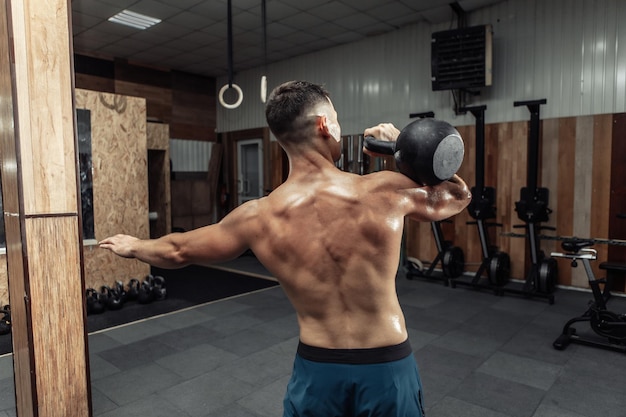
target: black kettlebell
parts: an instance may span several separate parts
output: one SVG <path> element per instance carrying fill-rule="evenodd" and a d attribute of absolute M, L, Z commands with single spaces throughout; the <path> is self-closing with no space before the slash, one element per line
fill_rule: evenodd
<path fill-rule="evenodd" d="M 105 285 L 101 287 L 101 296 L 104 300 L 106 304 L 106 308 L 110 310 L 120 310 L 123 306 L 123 302 L 121 297 L 119 293 L 111 287 Z"/>
<path fill-rule="evenodd" d="M 165 284 L 165 278 L 161 276 L 155 275 L 157 276 L 152 276 L 151 283 L 153 289 L 153 293 L 156 301 L 164 300 L 167 296 L 167 292 Z"/>
<path fill-rule="evenodd" d="M 105 310 L 105 305 L 99 292 L 92 288 L 88 288 L 86 291 L 86 301 L 87 313 L 88 315 L 95 314 L 102 314 Z"/>
<path fill-rule="evenodd" d="M 0 320 L 0 335 L 10 334 L 11 330 L 11 318 L 10 305 L 5 305 L 4 308 L 0 310 L 0 313 L 4 315 L 3 316 Z"/>
<path fill-rule="evenodd" d="M 138 279 L 134 278 L 132 278 L 129 282 L 128 286 L 128 290 L 126 293 L 127 300 L 132 301 L 137 299 L 139 295 L 139 293 L 140 283 Z"/>
<path fill-rule="evenodd" d="M 432 118 L 423 118 L 412 122 L 403 129 L 395 142 L 378 140 L 372 137 L 366 137 L 364 141 L 365 148 L 373 152 L 394 156 L 399 171 L 420 185 L 435 185 L 453 177 L 461 166 L 464 155 L 464 143 L 459 133 L 453 126 L 446 122 Z"/>
<path fill-rule="evenodd" d="M 150 283 L 151 279 L 149 274 L 139 287 L 138 300 L 139 304 L 148 304 L 154 301 L 155 297 L 152 284 Z"/>
<path fill-rule="evenodd" d="M 113 288 L 114 292 L 115 290 L 121 299 L 123 301 L 121 302 L 126 302 L 128 298 L 128 296 L 125 288 L 123 282 L 118 280 L 115 284 Z"/>

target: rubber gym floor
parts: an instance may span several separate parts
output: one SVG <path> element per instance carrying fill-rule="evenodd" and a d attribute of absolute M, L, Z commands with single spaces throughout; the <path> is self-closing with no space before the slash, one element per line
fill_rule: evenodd
<path fill-rule="evenodd" d="M 541 299 L 527 299 L 509 295 L 499 296 L 462 287 L 450 288 L 438 281 L 408 280 L 401 274 L 397 278 L 398 293 L 405 313 L 412 346 L 421 371 L 427 417 L 484 417 L 626 417 L 626 354 L 571 344 L 564 352 L 553 349 L 552 344 L 568 319 L 584 312 L 591 295 L 587 292 L 557 289 L 554 306 Z M 295 315 L 279 286 L 199 305 L 95 333 L 89 335 L 93 407 L 95 416 L 212 417 L 273 417 L 282 415 L 282 399 L 291 370 L 298 332 Z M 0 417 L 16 416 L 11 355 L 0 356 Z M 224 266 L 241 272 L 265 275 L 266 271 L 250 256 Z M 626 298 L 614 297 L 608 305 L 615 312 L 626 312 Z M 579 333 L 590 333 L 585 323 L 578 325 Z"/>

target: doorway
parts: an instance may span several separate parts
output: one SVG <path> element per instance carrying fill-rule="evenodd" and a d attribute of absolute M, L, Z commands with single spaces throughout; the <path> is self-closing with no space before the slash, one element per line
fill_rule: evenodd
<path fill-rule="evenodd" d="M 257 138 L 253 139 L 241 140 L 237 142 L 237 184 L 238 206 L 250 200 L 259 198 L 263 196 L 264 173 L 263 164 L 263 138 Z"/>

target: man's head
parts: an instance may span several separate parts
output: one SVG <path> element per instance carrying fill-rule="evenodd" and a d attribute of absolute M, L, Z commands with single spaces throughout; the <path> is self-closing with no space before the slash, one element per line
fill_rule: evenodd
<path fill-rule="evenodd" d="M 337 118 L 337 114 L 329 98 L 329 94 L 323 86 L 303 81 L 289 81 L 275 88 L 270 95 L 266 108 L 266 117 L 268 125 L 273 133 L 281 143 L 292 143 L 315 134 L 315 128 L 339 142 L 341 133 Z"/>

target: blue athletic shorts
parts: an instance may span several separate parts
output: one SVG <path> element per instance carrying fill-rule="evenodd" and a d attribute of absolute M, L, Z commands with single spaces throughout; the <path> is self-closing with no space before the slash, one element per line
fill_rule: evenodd
<path fill-rule="evenodd" d="M 408 340 L 401 344 L 382 348 L 364 349 L 326 349 L 309 346 L 300 342 L 295 359 L 293 373 L 284 400 L 284 417 L 424 417 L 421 383 L 416 362 Z"/>

